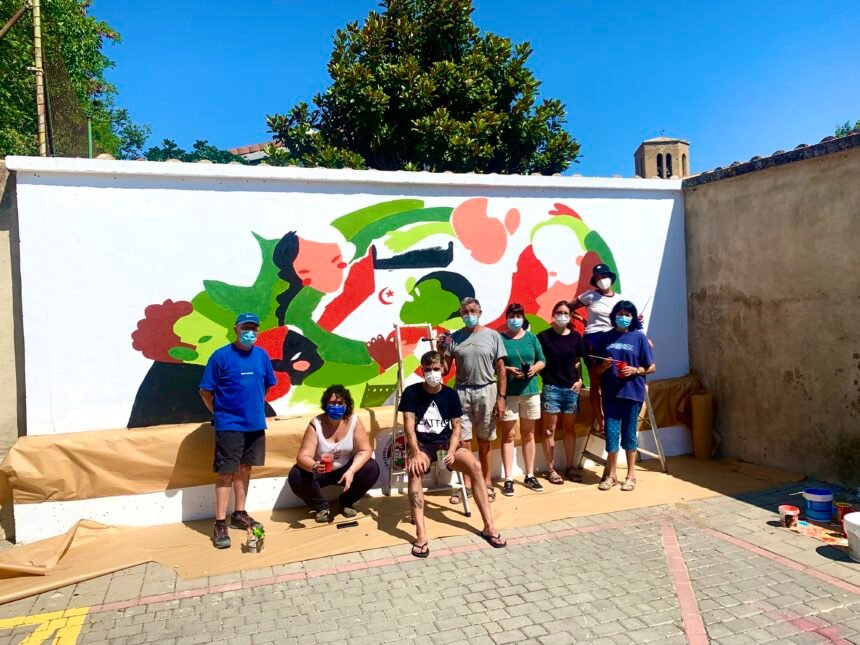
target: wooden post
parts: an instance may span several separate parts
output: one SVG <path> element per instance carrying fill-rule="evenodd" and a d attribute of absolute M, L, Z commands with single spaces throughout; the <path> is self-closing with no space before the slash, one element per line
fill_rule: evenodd
<path fill-rule="evenodd" d="M 47 127 L 45 97 L 44 73 L 42 55 L 41 11 L 40 0 L 32 0 L 33 25 L 34 29 L 34 68 L 36 79 L 36 94 L 37 124 L 39 148 L 39 156 L 47 157 Z"/>

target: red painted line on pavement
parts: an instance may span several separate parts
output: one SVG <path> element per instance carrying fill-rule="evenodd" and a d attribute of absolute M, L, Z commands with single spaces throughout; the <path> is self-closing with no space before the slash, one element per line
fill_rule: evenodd
<path fill-rule="evenodd" d="M 670 519 L 663 516 L 660 520 L 661 540 L 668 567 L 680 608 L 685 632 L 687 640 L 690 645 L 707 645 L 709 641 L 688 571 L 680 547 L 674 527 Z"/>
<path fill-rule="evenodd" d="M 786 567 L 813 577 L 856 595 L 860 595 L 860 587 L 837 578 L 774 553 L 735 537 L 710 528 L 698 527 L 704 532 L 714 537 L 778 563 Z"/>
<path fill-rule="evenodd" d="M 807 617 L 795 616 L 781 610 L 772 610 L 764 613 L 770 618 L 774 619 L 778 622 L 787 622 L 793 626 L 801 632 L 808 632 L 818 635 L 832 643 L 839 645 L 850 645 L 850 641 L 840 637 L 840 626 L 830 624 L 818 617 L 811 616 Z"/>

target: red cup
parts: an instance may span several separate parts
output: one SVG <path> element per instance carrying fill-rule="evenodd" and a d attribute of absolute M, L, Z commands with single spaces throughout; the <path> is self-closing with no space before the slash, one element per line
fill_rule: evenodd
<path fill-rule="evenodd" d="M 333 455 L 330 453 L 325 453 L 321 455 L 320 460 L 324 467 L 324 472 L 328 473 L 333 471 Z"/>
<path fill-rule="evenodd" d="M 623 361 L 617 361 L 616 364 L 617 373 L 619 377 L 623 377 L 624 376 L 622 372 L 624 369 L 628 367 L 627 363 Z"/>

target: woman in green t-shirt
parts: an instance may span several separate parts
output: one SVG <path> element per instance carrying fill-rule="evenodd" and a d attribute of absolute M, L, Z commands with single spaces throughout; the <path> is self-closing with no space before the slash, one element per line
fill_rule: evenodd
<path fill-rule="evenodd" d="M 501 452 L 505 478 L 502 494 L 510 497 L 514 494 L 512 473 L 514 454 L 515 426 L 519 418 L 525 471 L 524 486 L 536 491 L 543 491 L 542 487 L 534 475 L 535 449 L 534 429 L 535 423 L 541 416 L 540 395 L 536 375 L 545 367 L 545 357 L 537 337 L 529 331 L 522 305 L 511 303 L 506 310 L 506 327 L 500 332 L 508 356 L 504 359 L 507 378 L 506 409 L 500 421 L 501 431 Z"/>

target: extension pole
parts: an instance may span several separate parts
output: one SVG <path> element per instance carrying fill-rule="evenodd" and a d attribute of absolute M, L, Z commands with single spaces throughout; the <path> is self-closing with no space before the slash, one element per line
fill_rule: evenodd
<path fill-rule="evenodd" d="M 0 40 L 9 31 L 24 14 L 28 7 L 28 3 L 25 2 L 21 7 L 3 26 L 0 30 Z"/>
<path fill-rule="evenodd" d="M 44 76 L 42 53 L 41 15 L 40 0 L 32 0 L 32 4 L 34 35 L 34 49 L 35 57 L 34 64 L 36 80 L 36 94 L 37 124 L 39 148 L 39 156 L 47 157 L 47 129 Z"/>
<path fill-rule="evenodd" d="M 88 116 L 87 121 L 88 148 L 88 155 L 91 160 L 93 157 L 93 143 L 92 122 L 92 118 Z"/>

